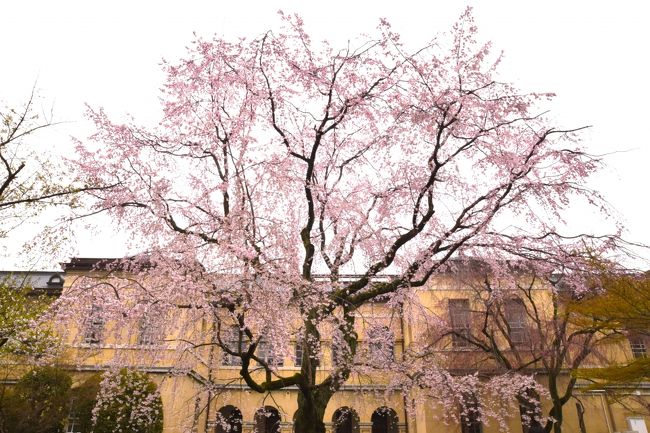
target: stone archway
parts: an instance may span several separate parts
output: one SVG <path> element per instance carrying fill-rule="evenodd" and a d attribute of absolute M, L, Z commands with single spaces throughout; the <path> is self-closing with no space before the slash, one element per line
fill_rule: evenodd
<path fill-rule="evenodd" d="M 237 407 L 230 405 L 226 405 L 218 410 L 215 429 L 215 433 L 242 433 L 242 429 L 243 419 L 241 411 Z"/>
<path fill-rule="evenodd" d="M 374 411 L 371 417 L 372 426 L 371 433 L 398 433 L 398 420 L 397 413 L 393 409 L 383 406 Z"/>
<path fill-rule="evenodd" d="M 274 407 L 270 406 L 266 406 L 257 410 L 254 417 L 255 428 L 254 429 L 254 433 L 280 433 L 281 417 L 279 411 Z"/>

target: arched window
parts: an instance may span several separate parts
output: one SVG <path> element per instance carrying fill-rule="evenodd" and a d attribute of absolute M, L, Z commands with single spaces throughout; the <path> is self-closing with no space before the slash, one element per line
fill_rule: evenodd
<path fill-rule="evenodd" d="M 396 413 L 393 409 L 383 406 L 374 411 L 371 417 L 372 426 L 371 433 L 398 433 L 398 418 Z"/>
<path fill-rule="evenodd" d="M 242 433 L 242 414 L 239 409 L 231 405 L 227 405 L 218 410 L 217 415 L 215 433 Z"/>
<path fill-rule="evenodd" d="M 461 406 L 460 411 L 461 433 L 482 433 L 482 423 L 480 419 L 480 413 L 478 401 L 476 395 L 473 394 L 464 396 L 464 406 Z"/>
<path fill-rule="evenodd" d="M 332 418 L 333 428 L 333 433 L 359 433 L 359 418 L 356 412 L 352 409 L 348 407 L 342 407 L 337 409 L 334 413 Z"/>
<path fill-rule="evenodd" d="M 266 406 L 256 411 L 254 419 L 255 425 L 254 433 L 280 433 L 281 418 L 277 409 L 270 406 Z"/>
<path fill-rule="evenodd" d="M 374 365 L 381 365 L 394 360 L 394 333 L 386 326 L 370 328 L 367 333 L 369 362 Z"/>
<path fill-rule="evenodd" d="M 519 407 L 523 433 L 540 433 L 544 431 L 540 421 L 542 417 L 539 394 L 533 388 L 529 388 L 521 392 L 521 393 L 518 397 Z"/>

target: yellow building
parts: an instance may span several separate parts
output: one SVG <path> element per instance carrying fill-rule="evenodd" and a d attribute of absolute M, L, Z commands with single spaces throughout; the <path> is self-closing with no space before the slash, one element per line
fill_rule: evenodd
<path fill-rule="evenodd" d="M 165 433 L 204 432 L 293 432 L 292 420 L 297 408 L 297 389 L 293 387 L 262 394 L 250 390 L 239 376 L 238 360 L 222 352 L 213 344 L 193 346 L 191 351 L 182 349 L 198 327 L 204 331 L 214 325 L 204 318 L 199 321 L 188 308 L 178 308 L 173 329 L 162 329 L 151 315 L 124 329 L 101 316 L 103 305 L 99 303 L 84 307 L 86 312 L 79 325 L 70 325 L 61 330 L 68 348 L 61 361 L 79 376 L 123 365 L 129 365 L 150 374 L 158 384 L 163 404 Z M 489 302 L 481 287 L 474 287 L 470 280 L 452 274 L 432 278 L 429 285 L 416 293 L 420 302 L 448 324 L 446 328 L 434 329 L 427 323 L 404 319 L 401 313 L 381 303 L 369 304 L 357 313 L 361 319 L 355 324 L 365 354 L 381 353 L 399 361 L 411 350 L 426 348 L 430 361 L 442 364 L 451 371 L 460 374 L 476 374 L 484 380 L 507 371 L 506 364 L 514 371 L 535 375 L 536 380 L 547 388 L 549 383 L 548 366 L 534 358 L 534 348 L 544 344 L 535 328 L 540 328 L 528 308 L 534 303 L 539 318 L 548 318 L 553 311 L 553 303 L 558 301 L 549 285 L 533 284 L 524 287 L 527 293 L 510 295 L 499 303 L 498 321 L 493 324 L 490 332 L 485 332 L 479 324 Z M 500 431 L 504 428 L 494 419 L 479 419 L 471 410 L 463 415 L 445 413 L 430 397 L 417 400 L 410 414 L 406 410 L 412 403 L 406 395 L 387 391 L 388 378 L 379 373 L 365 376 L 353 375 L 330 400 L 324 417 L 328 431 L 335 433 L 444 433 L 487 433 Z M 578 381 L 568 402 L 564 405 L 562 431 L 580 433 L 647 432 L 645 411 L 638 402 L 650 397 L 650 387 L 639 386 L 621 391 L 631 397 L 623 404 L 612 401 L 603 390 L 590 390 L 586 384 Z M 646 356 L 645 341 L 638 338 L 629 343 L 620 339 L 605 340 L 580 363 L 581 367 L 598 366 L 607 360 L 623 361 L 636 356 Z M 107 274 L 97 267 L 99 259 L 74 259 L 65 265 L 63 292 L 72 288 L 79 277 L 94 276 L 100 283 Z M 276 362 L 277 368 L 287 374 L 299 370 L 302 357 L 300 344 L 290 341 L 292 350 Z M 504 420 L 510 432 L 534 433 L 536 428 L 522 424 L 522 416 L 517 404 L 512 401 Z M 325 376 L 333 363 L 332 342 L 324 335 L 317 375 Z M 393 347 L 372 345 L 363 337 L 380 331 L 392 335 Z M 563 365 L 557 376 L 559 389 L 564 389 L 571 379 L 568 366 Z M 488 333 L 494 346 L 482 351 L 475 348 Z M 542 397 L 542 414 L 547 415 L 553 406 L 548 398 Z M 578 339 L 568 351 L 577 354 L 583 341 Z M 503 361 L 495 361 L 491 351 L 500 351 Z M 271 348 L 264 348 L 266 356 L 273 356 Z"/>

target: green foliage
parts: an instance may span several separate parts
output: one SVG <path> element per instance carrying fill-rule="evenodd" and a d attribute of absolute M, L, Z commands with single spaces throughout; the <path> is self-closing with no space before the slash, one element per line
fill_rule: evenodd
<path fill-rule="evenodd" d="M 4 281 L 0 281 L 0 355 L 26 355 L 38 358 L 48 355 L 54 355 L 55 350 L 58 346 L 58 339 L 51 328 L 38 320 L 47 308 L 50 301 L 44 296 L 29 296 L 30 289 L 12 287 Z"/>
<path fill-rule="evenodd" d="M 93 375 L 78 387 L 71 389 L 72 380 L 69 374 L 63 370 L 52 367 L 40 367 L 34 369 L 21 378 L 15 386 L 0 387 L 0 433 L 62 433 L 68 420 L 68 416 L 74 414 L 75 430 L 85 433 L 161 433 L 163 428 L 162 403 L 156 386 L 146 374 L 125 369 L 116 374 L 106 373 L 103 377 L 99 374 Z"/>
<path fill-rule="evenodd" d="M 638 358 L 628 363 L 609 367 L 601 368 L 582 369 L 577 373 L 577 377 L 591 380 L 597 382 L 594 388 L 604 384 L 612 384 L 616 383 L 623 384 L 634 384 L 643 381 L 648 381 L 650 378 L 650 358 Z"/>
<path fill-rule="evenodd" d="M 130 433 L 161 433 L 163 427 L 162 404 L 156 385 L 150 380 L 146 374 L 123 368 L 118 374 L 105 374 L 99 391 L 95 423 L 93 433 L 111 433 L 115 432 Z"/>
<path fill-rule="evenodd" d="M 596 296 L 581 303 L 581 313 L 602 320 L 607 321 L 612 328 L 640 334 L 650 335 L 650 276 L 604 276 L 602 282 L 602 286 L 605 291 L 602 295 Z"/>
<path fill-rule="evenodd" d="M 72 380 L 69 374 L 60 369 L 52 367 L 38 367 L 24 375 L 12 389 L 5 389 L 0 405 L 0 432 L 5 433 L 57 433 L 62 432 L 68 415 Z"/>
<path fill-rule="evenodd" d="M 602 328 L 616 332 L 620 335 L 631 335 L 647 339 L 650 335 L 650 277 L 646 275 L 609 276 L 605 275 L 602 279 L 603 293 L 584 300 L 577 304 L 575 311 L 583 317 L 600 323 Z M 575 373 L 577 377 L 594 381 L 594 388 L 610 385 L 635 384 L 650 379 L 650 359 L 641 357 L 628 362 L 604 368 L 582 369 Z"/>

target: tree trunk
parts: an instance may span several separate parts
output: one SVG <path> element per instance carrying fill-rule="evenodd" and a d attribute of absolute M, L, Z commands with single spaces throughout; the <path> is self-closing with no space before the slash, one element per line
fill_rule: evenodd
<path fill-rule="evenodd" d="M 552 430 L 555 433 L 562 433 L 563 413 L 562 403 L 558 401 L 553 401 L 553 407 L 548 415 L 556 421 L 548 421 L 545 431 L 548 433 Z"/>
<path fill-rule="evenodd" d="M 584 407 L 580 401 L 576 402 L 576 406 L 578 417 L 580 432 L 583 433 L 587 433 L 586 431 L 586 427 L 584 419 Z"/>
<path fill-rule="evenodd" d="M 349 377 L 358 342 L 356 333 L 354 329 L 354 316 L 350 310 L 344 309 L 344 322 L 339 327 L 344 341 L 347 345 L 347 350 L 342 350 L 343 358 L 337 360 L 343 366 L 337 368 L 330 376 L 318 385 L 316 385 L 316 374 L 320 349 L 318 345 L 321 340 L 317 325 L 318 311 L 311 311 L 305 323 L 301 372 L 304 381 L 298 385 L 299 390 L 298 397 L 298 409 L 295 415 L 294 428 L 294 433 L 325 433 L 324 415 L 327 406 L 332 396 Z"/>
<path fill-rule="evenodd" d="M 560 410 L 556 413 L 558 413 L 557 421 L 558 422 L 554 423 L 554 433 L 562 433 L 562 421 L 563 423 L 562 414 L 562 410 L 560 407 Z"/>
<path fill-rule="evenodd" d="M 564 403 L 563 398 L 559 395 L 557 382 L 558 378 L 558 373 L 549 373 L 549 392 L 553 406 L 548 414 L 554 421 L 548 421 L 545 430 L 548 433 L 552 430 L 555 433 L 562 433 L 563 413 L 563 407 Z"/>
<path fill-rule="evenodd" d="M 333 393 L 328 389 L 325 390 L 319 387 L 314 389 L 306 390 L 301 390 L 298 394 L 298 409 L 295 415 L 294 424 L 294 433 L 325 433 L 325 425 L 323 420 L 326 407 Z"/>

